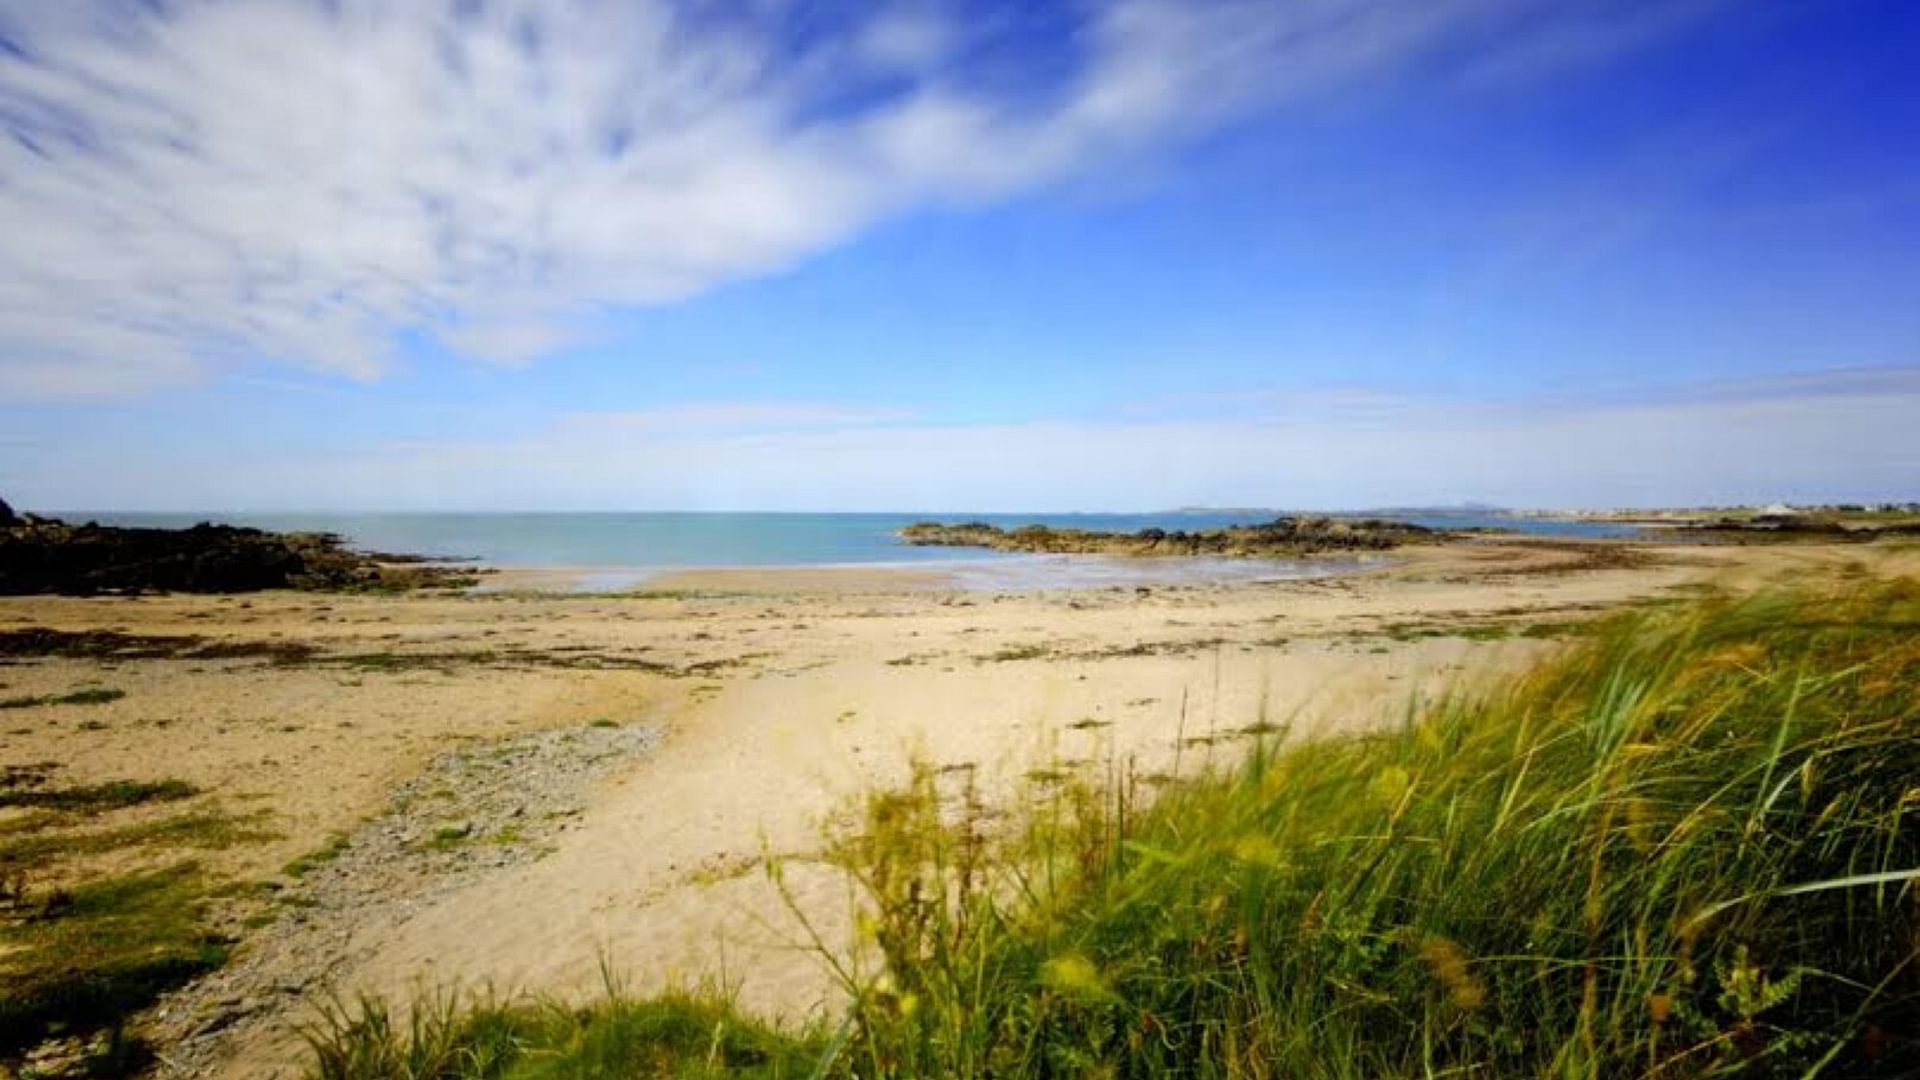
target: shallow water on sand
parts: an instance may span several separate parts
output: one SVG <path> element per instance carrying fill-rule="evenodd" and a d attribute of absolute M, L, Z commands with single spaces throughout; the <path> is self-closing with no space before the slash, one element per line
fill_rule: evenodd
<path fill-rule="evenodd" d="M 1031 524 L 1090 530 L 1131 532 L 1146 528 L 1194 531 L 1271 521 L 1276 511 L 1205 511 L 1141 514 L 803 513 L 246 513 L 145 513 L 102 511 L 57 511 L 54 515 L 73 522 L 96 520 L 104 524 L 181 527 L 207 520 L 279 531 L 339 532 L 360 549 L 472 558 L 500 566 L 694 567 L 857 564 L 956 560 L 986 553 L 904 546 L 896 532 L 916 520 L 982 521 L 1008 528 Z M 1382 516 L 1437 527 L 1499 526 L 1532 533 L 1587 536 L 1629 535 L 1633 530 L 1607 524 L 1515 518 L 1481 513 L 1412 512 Z"/>
<path fill-rule="evenodd" d="M 1336 576 L 1386 566 L 1391 556 L 1378 555 L 1352 559 L 1277 560 L 1210 557 L 1140 557 L 977 553 L 966 557 L 907 561 L 785 566 L 691 568 L 692 581 L 685 576 L 686 567 L 593 567 L 521 569 L 483 580 L 475 592 L 517 592 L 615 593 L 656 587 L 719 590 L 890 591 L 1030 592 L 1034 591 L 1239 584 Z"/>
<path fill-rule="evenodd" d="M 972 591 L 1014 591 L 1246 583 L 1293 580 L 1351 573 L 1385 564 L 1385 559 L 1287 560 L 1192 557 L 1129 558 L 1091 555 L 1015 555 L 990 561 L 977 561 L 952 567 L 948 572 L 956 588 Z"/>

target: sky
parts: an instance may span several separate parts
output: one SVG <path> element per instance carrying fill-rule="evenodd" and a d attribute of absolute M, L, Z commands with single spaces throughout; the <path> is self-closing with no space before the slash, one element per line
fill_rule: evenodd
<path fill-rule="evenodd" d="M 1124 0 L 1117 2 L 491 0 L 0 0 L 0 496 L 27 510 L 1144 510 L 1201 505 L 1340 509 L 1463 503 L 1594 507 L 1920 499 L 1920 6 L 1904 0 Z"/>

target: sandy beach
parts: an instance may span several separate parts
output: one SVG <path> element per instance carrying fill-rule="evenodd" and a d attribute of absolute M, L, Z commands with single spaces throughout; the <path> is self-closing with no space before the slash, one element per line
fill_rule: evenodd
<path fill-rule="evenodd" d="M 0 0 L 0 769 L 0 1080 L 674 1080 L 1684 1078 L 1920 1080 L 1920 319 L 1919 3 L 1509 0 L 1147 0 L 705 4 L 658 0 Z"/>
<path fill-rule="evenodd" d="M 565 594 L 566 570 L 501 573 L 483 594 L 434 596 L 265 593 L 246 597 L 10 598 L 0 601 L 0 630 L 10 642 L 0 697 L 56 696 L 91 687 L 125 692 L 115 701 L 0 711 L 0 768 L 48 767 L 63 783 L 182 779 L 200 792 L 188 805 L 243 825 L 220 841 L 63 858 L 51 872 L 69 877 L 190 857 L 223 883 L 222 928 L 240 942 L 230 965 L 164 1003 L 154 1020 L 167 1070 L 190 1075 L 286 1075 L 299 1065 L 295 1026 L 329 993 L 409 994 L 447 985 L 575 995 L 597 987 L 605 959 L 636 988 L 724 979 L 747 1005 L 798 1021 L 818 1012 L 832 991 L 829 976 L 764 872 L 766 856 L 783 860 L 793 899 L 837 947 L 846 938 L 848 893 L 836 873 L 811 860 L 825 828 L 860 794 L 902 779 L 914 760 L 973 776 L 991 803 L 1066 768 L 1158 777 L 1231 762 L 1254 736 L 1275 729 L 1294 739 L 1390 722 L 1418 698 L 1468 690 L 1550 651 L 1569 626 L 1624 604 L 1872 566 L 1914 571 L 1913 549 L 1858 545 L 1759 547 L 1489 539 L 1407 550 L 1363 572 L 1290 581 L 991 592 L 958 589 L 937 571 L 857 568 L 689 571 L 655 579 L 631 594 Z"/>

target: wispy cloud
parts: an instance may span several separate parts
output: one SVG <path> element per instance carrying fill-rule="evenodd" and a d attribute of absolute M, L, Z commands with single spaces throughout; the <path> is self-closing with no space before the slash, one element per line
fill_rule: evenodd
<path fill-rule="evenodd" d="M 1501 47 L 1487 51 L 1465 64 L 1458 77 L 1463 83 L 1490 88 L 1546 75 L 1562 75 L 1602 65 L 1624 53 L 1651 46 L 1740 0 L 1622 0 L 1611 3 L 1562 5 L 1556 18 L 1552 2 L 1536 6 L 1529 16 L 1516 19 L 1498 33 Z"/>
<path fill-rule="evenodd" d="M 1242 386 L 1229 391 L 1191 392 L 1132 403 L 1117 411 L 1130 419 L 1169 421 L 1218 421 L 1271 424 L 1326 422 L 1347 426 L 1366 424 L 1404 424 L 1441 413 L 1465 423 L 1496 423 L 1514 417 L 1552 419 L 1639 409 L 1657 410 L 1700 405 L 1724 407 L 1779 403 L 1802 403 L 1887 396 L 1900 399 L 1920 398 L 1920 366 L 1892 364 L 1809 370 L 1736 377 L 1615 385 L 1584 385 L 1577 393 L 1535 392 L 1496 395 L 1431 385 L 1354 382 L 1330 382 L 1290 388 Z"/>
<path fill-rule="evenodd" d="M 731 280 L 785 268 L 909 207 L 998 200 L 1103 163 L 1151 152 L 1258 109 L 1403 68 L 1442 49 L 1489 64 L 1507 47 L 1579 54 L 1634 45 L 1663 28 L 1551 39 L 1551 28 L 1605 11 L 1638 26 L 1644 19 L 1595 0 L 1543 6 L 1535 0 L 1137 0 L 1086 6 L 1040 45 L 958 5 L 894 3 L 827 33 L 807 33 L 788 4 L 746 5 L 725 18 L 704 5 L 573 0 L 178 0 L 69 0 L 0 6 L 0 394 L 12 399 L 131 392 L 265 357 L 332 374 L 372 379 L 391 364 L 395 335 L 422 331 L 473 357 L 523 363 L 595 333 L 607 308 L 670 302 Z M 1535 29 L 1514 42 L 1488 32 L 1498 15 Z M 1026 77 L 976 78 L 983 56 Z"/>
<path fill-rule="evenodd" d="M 912 420 L 918 413 L 909 409 L 856 408 L 826 403 L 802 402 L 732 402 L 671 406 L 634 410 L 573 413 L 564 420 L 567 427 L 577 433 L 593 432 L 618 437 L 694 436 L 704 438 L 744 435 L 752 436 L 824 429 L 845 430 Z"/>
<path fill-rule="evenodd" d="M 1495 400 L 1407 393 L 1268 395 L 1240 412 L 1107 421 L 1047 419 L 1016 423 L 947 423 L 886 410 L 847 411 L 813 403 L 715 403 L 633 413 L 582 413 L 499 439 L 428 439 L 383 445 L 353 456 L 268 453 L 218 469 L 186 469 L 157 456 L 103 471 L 85 459 L 53 455 L 8 493 L 27 507 L 79 502 L 124 508 L 219 506 L 259 509 L 691 509 L 986 510 L 1139 509 L 1196 504 L 1345 508 L 1487 500 L 1512 505 L 1655 505 L 1833 499 L 1920 499 L 1920 444 L 1910 420 L 1920 413 L 1920 367 L 1815 372 L 1762 380 L 1677 386 L 1658 393 L 1577 401 L 1542 398 Z"/>

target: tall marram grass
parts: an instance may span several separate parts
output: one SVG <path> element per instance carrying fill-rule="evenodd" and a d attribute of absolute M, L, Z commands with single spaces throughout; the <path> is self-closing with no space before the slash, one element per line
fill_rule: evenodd
<path fill-rule="evenodd" d="M 1836 593 L 1792 592 L 1629 614 L 1600 625 L 1560 656 L 1494 695 L 1418 708 L 1394 731 L 1255 750 L 1234 768 L 1187 777 L 1146 800 L 1129 779 L 1053 786 L 1001 819 L 927 769 L 904 789 L 870 797 L 864 823 L 831 848 L 868 900 L 860 929 L 876 964 L 844 964 L 849 1011 L 838 1038 L 806 1042 L 820 1075 L 1055 1077 L 1840 1077 L 1920 1075 L 1920 833 L 1920 584 L 1898 580 Z M 432 1076 L 518 1075 L 515 1064 L 555 1053 L 537 1034 L 482 1066 Z M 604 1053 L 585 1075 L 668 1075 Z M 331 1079 L 403 1075 L 386 1069 L 321 1069 Z"/>

